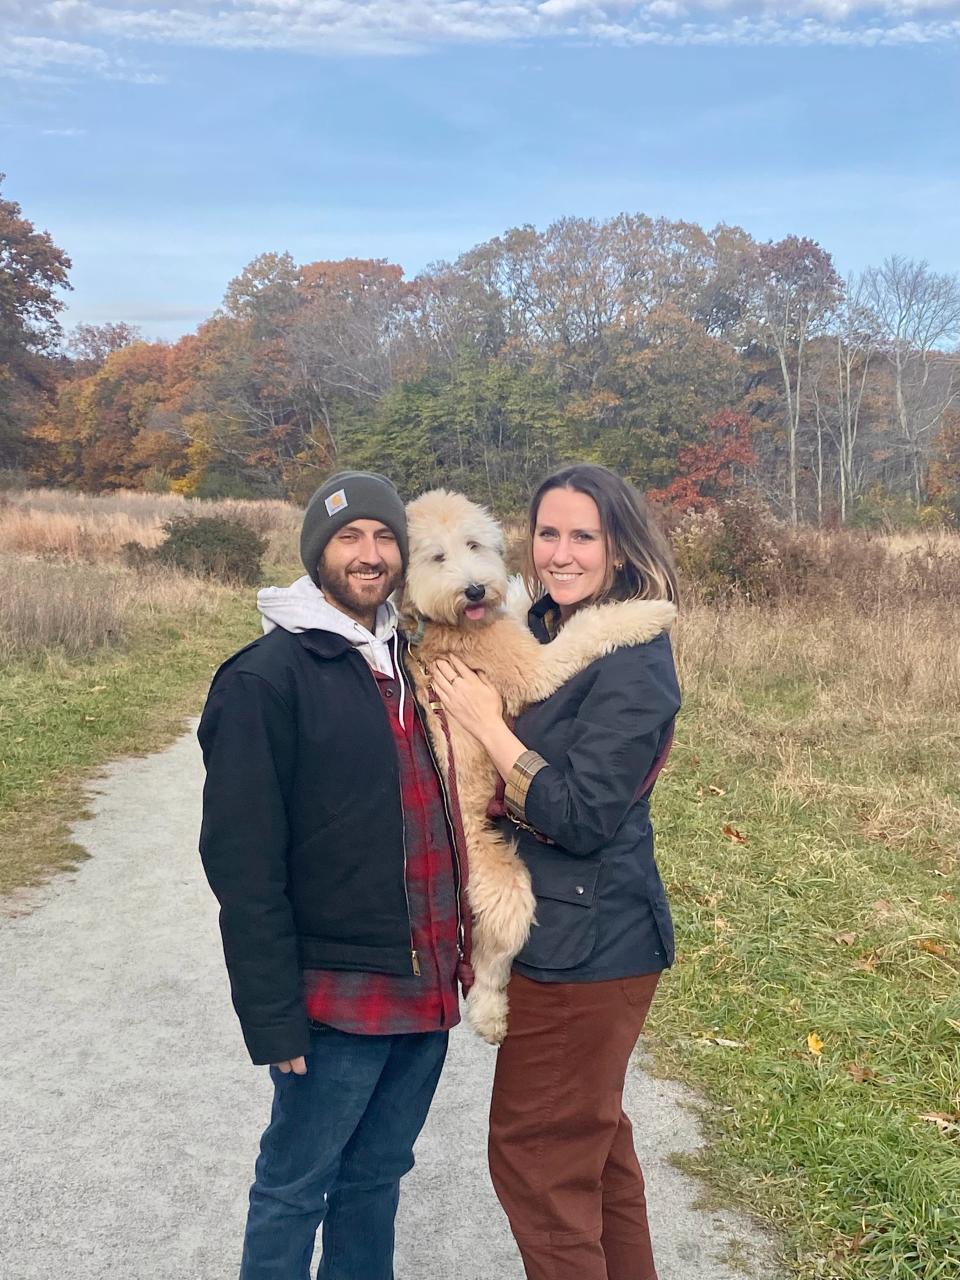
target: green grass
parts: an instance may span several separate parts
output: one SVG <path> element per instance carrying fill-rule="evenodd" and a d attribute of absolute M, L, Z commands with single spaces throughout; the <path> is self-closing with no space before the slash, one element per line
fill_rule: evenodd
<path fill-rule="evenodd" d="M 52 651 L 31 661 L 4 664 L 0 699 L 0 894 L 42 882 L 52 870 L 73 866 L 84 853 L 69 838 L 69 827 L 84 812 L 83 785 L 91 770 L 117 756 L 156 750 L 181 732 L 186 716 L 197 713 L 213 671 L 223 658 L 259 633 L 253 591 L 223 592 L 223 608 L 213 616 L 190 611 L 135 628 L 130 644 L 121 651 L 102 649 L 82 660 L 65 660 Z"/>
<path fill-rule="evenodd" d="M 665 980 L 649 1026 L 661 1068 L 703 1088 L 710 1146 L 687 1162 L 731 1198 L 782 1228 L 798 1275 L 863 1280 L 956 1280 L 960 1275 L 960 921 L 955 856 L 960 735 L 936 721 L 913 723 L 891 738 L 865 716 L 824 724 L 815 713 L 825 682 L 756 677 L 715 697 L 708 677 L 686 704 L 676 750 L 655 799 L 661 865 L 674 910 L 679 943 L 677 964 Z M 944 1129 L 923 1116 L 946 1116 Z"/>

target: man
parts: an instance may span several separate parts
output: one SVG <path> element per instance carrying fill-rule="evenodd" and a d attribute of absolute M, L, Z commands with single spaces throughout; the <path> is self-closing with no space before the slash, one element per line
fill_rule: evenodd
<path fill-rule="evenodd" d="M 315 493 L 304 516 L 300 550 L 307 575 L 288 589 L 267 589 L 258 596 L 266 634 L 223 664 L 214 679 L 198 732 L 207 772 L 200 846 L 206 875 L 221 905 L 220 924 L 233 1001 L 253 1063 L 268 1064 L 275 1088 L 271 1122 L 263 1134 L 244 1238 L 240 1280 L 308 1280 L 317 1231 L 322 1222 L 322 1256 L 317 1280 L 393 1280 L 394 1230 L 400 1179 L 414 1164 L 412 1147 L 424 1123 L 443 1064 L 448 1030 L 459 1021 L 456 979 L 462 952 L 461 878 L 438 771 L 402 662 L 404 647 L 390 595 L 401 582 L 407 556 L 405 511 L 393 484 L 381 475 L 350 471 L 331 476 Z"/>

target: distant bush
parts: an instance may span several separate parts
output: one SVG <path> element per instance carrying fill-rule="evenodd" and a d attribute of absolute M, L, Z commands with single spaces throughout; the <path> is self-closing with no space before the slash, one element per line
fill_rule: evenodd
<path fill-rule="evenodd" d="M 175 568 L 198 576 L 214 578 L 227 583 L 251 585 L 260 581 L 262 558 L 268 543 L 244 523 L 215 516 L 199 517 L 174 517 L 164 523 L 165 541 L 155 548 L 147 548 L 138 543 L 128 543 L 124 549 L 125 559 L 131 567 L 138 568 L 157 563 Z"/>
<path fill-rule="evenodd" d="M 756 602 L 798 600 L 822 603 L 841 597 L 861 610 L 894 603 L 903 598 L 960 600 L 960 546 L 948 536 L 917 535 L 919 544 L 898 552 L 892 539 L 856 529 L 826 532 L 803 527 L 793 528 L 778 521 L 752 499 L 737 499 L 705 512 L 690 512 L 674 523 L 670 534 L 685 594 L 709 603 L 734 598 Z"/>
<path fill-rule="evenodd" d="M 850 522 L 851 527 L 878 532 L 887 533 L 908 530 L 933 530 L 949 527 L 955 522 L 952 512 L 943 507 L 928 504 L 919 507 L 906 495 L 889 493 L 874 487 L 860 498 L 853 509 Z"/>
<path fill-rule="evenodd" d="M 28 489 L 30 482 L 28 474 L 23 470 L 7 468 L 0 468 L 0 493 L 15 490 Z"/>
<path fill-rule="evenodd" d="M 701 598 L 710 601 L 732 594 L 755 600 L 769 598 L 781 566 L 780 552 L 774 533 L 774 525 L 764 510 L 753 501 L 744 498 L 730 501 L 721 508 L 689 513 L 674 526 L 671 537 L 679 571 Z"/>

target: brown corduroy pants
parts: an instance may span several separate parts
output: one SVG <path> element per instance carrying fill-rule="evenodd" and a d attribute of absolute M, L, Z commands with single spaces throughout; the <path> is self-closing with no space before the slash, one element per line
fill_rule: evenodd
<path fill-rule="evenodd" d="M 621 1108 L 625 1073 L 661 975 L 587 983 L 539 983 L 514 974 L 509 985 L 510 1015 L 508 1036 L 499 1050 L 491 1105 L 489 1159 L 493 1183 L 521 1253 L 528 1280 L 657 1280 L 647 1221 L 644 1180 L 633 1144 L 631 1123 Z"/>

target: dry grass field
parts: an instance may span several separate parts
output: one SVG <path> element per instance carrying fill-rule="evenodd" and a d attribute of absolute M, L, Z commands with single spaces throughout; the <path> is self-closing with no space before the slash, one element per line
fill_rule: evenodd
<path fill-rule="evenodd" d="M 0 552 L 52 558 L 65 563 L 89 563 L 119 557 L 124 544 L 133 540 L 149 547 L 162 542 L 164 521 L 191 515 L 215 515 L 240 521 L 270 540 L 269 555 L 282 563 L 289 559 L 299 531 L 300 513 L 291 504 L 268 500 L 252 502 L 233 500 L 205 501 L 133 492 L 96 496 L 55 490 L 33 489 L 0 494 Z"/>
<path fill-rule="evenodd" d="M 692 581 L 675 638 L 685 700 L 675 751 L 653 804 L 662 866 L 677 920 L 678 962 L 663 984 L 648 1036 L 662 1069 L 689 1079 L 705 1090 L 713 1142 L 694 1162 L 721 1194 L 747 1204 L 784 1231 L 790 1264 L 802 1280 L 960 1280 L 960 589 L 960 535 L 859 540 L 839 535 L 809 535 L 805 573 L 761 605 L 731 595 L 708 603 Z M 297 575 L 298 511 L 278 503 L 188 504 L 179 499 L 127 493 L 101 499 L 38 491 L 8 495 L 0 505 L 0 659 L 4 677 L 0 702 L 0 892 L 34 881 L 74 856 L 66 835 L 88 769 L 121 752 L 150 749 L 174 733 L 198 706 L 216 663 L 258 631 L 252 593 L 173 573 L 134 571 L 121 563 L 123 542 L 157 543 L 165 520 L 191 509 L 240 517 L 270 539 L 266 579 L 286 583 Z"/>
<path fill-rule="evenodd" d="M 56 867 L 69 866 L 79 852 L 69 841 L 69 823 L 79 813 L 82 780 L 88 771 L 117 754 L 154 749 L 181 729 L 185 716 L 197 710 L 212 672 L 222 658 L 260 631 L 252 592 L 166 569 L 126 567 L 121 550 L 127 541 L 155 547 L 162 539 L 164 521 L 191 513 L 239 518 L 269 540 L 264 569 L 270 579 L 289 581 L 298 571 L 295 551 L 300 513 L 284 503 L 204 503 L 132 493 L 98 497 L 31 489 L 0 496 L 0 669 L 3 673 L 0 718 L 0 893 L 38 881 Z"/>

